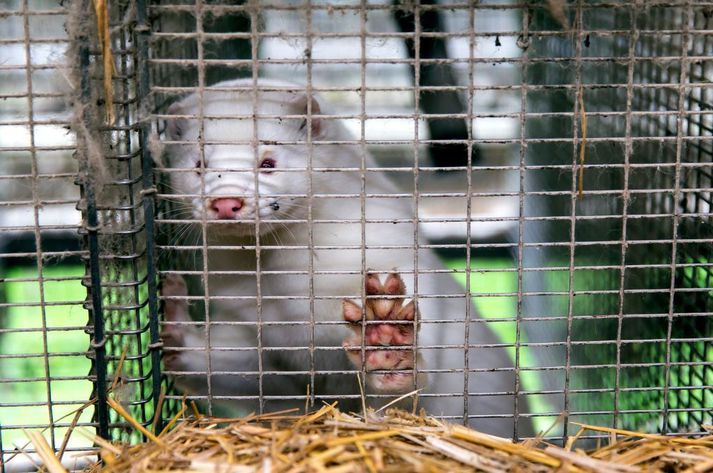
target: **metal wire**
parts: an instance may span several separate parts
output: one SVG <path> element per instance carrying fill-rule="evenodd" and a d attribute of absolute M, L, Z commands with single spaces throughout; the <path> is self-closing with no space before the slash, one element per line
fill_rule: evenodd
<path fill-rule="evenodd" d="M 677 274 L 693 265 L 705 272 L 711 267 L 707 260 L 676 261 L 672 265 L 652 256 L 661 248 L 708 242 L 710 234 L 654 234 L 643 229 L 676 219 L 708 219 L 708 210 L 659 205 L 684 192 L 706 202 L 711 189 L 700 182 L 656 178 L 676 173 L 709 172 L 710 160 L 675 160 L 641 160 L 642 149 L 680 145 L 710 156 L 710 135 L 679 126 L 677 133 L 644 132 L 642 122 L 665 122 L 672 118 L 709 124 L 711 114 L 702 107 L 640 107 L 641 96 L 678 91 L 677 100 L 695 100 L 687 91 L 701 90 L 700 104 L 711 85 L 696 78 L 651 75 L 680 62 L 680 50 L 664 48 L 666 40 L 688 34 L 708 39 L 710 32 L 703 16 L 687 25 L 658 19 L 684 10 L 680 3 L 659 2 L 644 9 L 624 2 L 576 3 L 569 12 L 574 31 L 555 23 L 544 5 L 447 3 L 443 5 L 421 2 L 411 13 L 415 19 L 413 32 L 388 30 L 384 25 L 399 7 L 367 4 L 329 6 L 316 2 L 303 5 L 261 4 L 264 28 L 228 32 L 156 31 L 151 40 L 161 49 L 168 41 L 192 42 L 242 40 L 265 49 L 259 57 L 209 58 L 153 56 L 151 65 L 167 71 L 199 65 L 250 66 L 253 74 L 279 77 L 283 70 L 305 78 L 304 91 L 322 94 L 335 105 L 330 112 L 319 110 L 319 119 L 354 123 L 354 138 L 310 140 L 310 151 L 339 144 L 373 152 L 382 159 L 376 167 L 363 162 L 325 167 L 315 163 L 282 171 L 297 176 L 308 171 L 311 183 L 325 173 L 362 175 L 359 192 L 325 193 L 314 183 L 307 192 L 260 193 L 263 198 L 306 198 L 310 209 L 320 201 L 359 199 L 363 210 L 359 218 L 289 218 L 280 220 L 284 225 L 308 225 L 311 232 L 320 225 L 358 223 L 362 229 L 361 244 L 319 244 L 314 241 L 217 244 L 210 249 L 264 252 L 281 251 L 286 259 L 293 251 L 361 250 L 363 267 L 322 270 L 311 263 L 307 269 L 274 270 L 262 264 L 259 271 L 213 271 L 215 276 L 291 276 L 352 275 L 367 271 L 367 225 L 380 223 L 436 225 L 460 224 L 459 230 L 434 242 L 422 242 L 416 229 L 413 244 L 375 242 L 368 249 L 436 251 L 466 254 L 464 274 L 516 274 L 516 288 L 496 291 L 477 286 L 468 277 L 464 294 L 482 300 L 504 298 L 515 301 L 514 311 L 483 320 L 465 313 L 421 321 L 422 326 L 465 322 L 465 332 L 502 321 L 513 322 L 513 335 L 498 343 L 469 345 L 513 347 L 517 377 L 514 401 L 516 415 L 539 417 L 527 400 L 536 394 L 563 394 L 564 409 L 572 415 L 606 416 L 615 426 L 637 425 L 628 400 L 632 388 L 622 385 L 623 370 L 667 366 L 663 359 L 648 365 L 624 352 L 668 341 L 664 333 L 640 338 L 629 336 L 631 322 L 699 315 L 703 321 L 711 311 L 699 306 L 699 312 L 675 307 L 644 310 L 632 306 L 630 297 L 705 294 L 708 286 L 680 285 Z M 285 376 L 310 375 L 310 401 L 316 394 L 315 373 L 341 373 L 345 370 L 320 370 L 315 364 L 317 350 L 340 351 L 315 341 L 318 326 L 340 326 L 340 320 L 315 320 L 318 302 L 358 296 L 364 302 L 370 297 L 356 287 L 350 293 L 316 294 L 313 285 L 308 294 L 261 294 L 259 301 L 306 301 L 309 308 L 304 320 L 258 320 L 257 326 L 308 326 L 313 334 L 308 347 L 261 344 L 263 353 L 310 350 L 310 369 L 289 371 Z M 484 148 L 471 173 L 467 160 L 460 166 L 441 166 L 424 158 L 433 146 L 457 144 Z M 419 105 L 423 94 L 447 92 L 470 94 L 468 109 L 446 113 L 424 112 Z M 463 119 L 473 126 L 472 136 L 434 139 L 424 135 L 424 120 Z M 366 217 L 366 208 L 374 198 L 414 201 L 415 215 L 384 219 Z M 153 83 L 153 91 L 166 103 L 196 91 L 193 84 L 166 73 Z M 419 288 L 419 277 L 448 274 L 451 270 L 420 266 L 417 251 L 413 269 L 401 274 L 416 277 L 408 295 L 424 301 L 459 297 L 451 294 L 424 294 Z M 420 56 L 420 39 L 471 42 L 470 51 L 445 57 Z M 426 66 L 457 67 L 460 83 L 421 84 L 419 71 Z M 539 373 L 547 386 L 547 372 L 568 372 L 568 381 L 549 389 L 532 389 L 519 373 Z M 389 193 L 368 192 L 369 173 L 387 173 L 406 187 Z M 569 336 L 545 341 L 530 333 L 535 322 L 567 324 Z M 497 269 L 483 267 L 475 257 L 484 252 L 515 252 L 512 265 Z M 422 13 L 434 10 L 448 18 L 451 26 L 444 31 L 418 30 Z M 280 91 L 283 87 L 255 83 L 210 85 L 212 91 Z M 614 368 L 610 387 L 587 387 L 591 379 L 581 371 Z M 511 121 L 511 131 L 496 138 L 473 123 L 499 119 Z M 603 391 L 614 393 L 610 405 L 585 410 L 582 395 Z M 249 15 L 252 6 L 205 4 L 203 13 Z M 647 271 L 667 270 L 673 285 L 631 283 Z M 561 347 L 568 356 L 552 363 L 541 363 L 533 350 Z M 462 205 L 463 213 L 432 214 L 430 204 L 441 199 Z M 404 138 L 369 126 L 373 123 L 413 124 Z M 215 198 L 221 194 L 192 194 L 173 189 L 157 194 L 157 199 Z M 203 294 L 186 300 L 225 301 L 250 300 L 251 295 Z M 605 361 L 581 351 L 590 346 L 614 346 L 613 357 Z M 497 223 L 510 230 L 486 241 L 475 228 Z M 501 213 L 484 213 L 478 202 L 519 202 Z M 159 245 L 159 249 L 187 255 L 199 247 L 186 242 Z M 413 57 L 405 57 L 396 48 L 381 52 L 378 47 L 414 40 Z M 685 64 L 707 64 L 710 60 L 703 48 L 686 52 Z M 396 107 L 377 107 L 369 94 L 394 94 Z M 190 224 L 192 218 L 159 217 L 158 223 L 167 228 Z M 217 122 L 242 118 L 255 119 L 253 115 L 203 115 L 202 120 Z M 326 49 L 329 42 L 353 41 L 354 53 Z M 483 81 L 485 66 L 505 67 L 496 80 Z M 342 84 L 331 70 L 335 65 L 354 77 L 349 85 Z M 569 301 L 566 313 L 532 300 Z M 622 160 L 610 159 L 603 150 L 610 145 L 624 148 Z M 260 120 L 301 118 L 305 115 L 260 113 Z M 302 145 L 303 139 L 272 139 L 262 145 Z M 201 270 L 177 270 L 166 264 L 164 274 L 201 275 Z M 470 420 L 469 405 L 468 375 L 461 416 Z M 203 139 L 206 145 L 238 145 L 240 140 Z M 239 174 L 247 170 L 225 166 L 211 169 L 205 171 Z M 483 48 L 484 41 L 515 44 L 517 48 Z M 176 176 L 192 170 L 163 166 L 160 172 Z M 579 201 L 577 173 L 585 175 L 584 199 Z M 266 402 L 300 396 L 261 393 Z M 159 111 L 157 119 L 194 118 L 190 113 L 168 115 Z M 502 184 L 489 186 L 477 176 L 487 172 Z M 389 72 L 389 67 L 412 68 L 411 84 L 402 72 Z M 398 148 L 397 156 L 416 156 L 413 163 L 385 156 Z M 454 183 L 436 190 L 432 184 L 449 177 Z M 254 326 L 257 322 L 234 320 L 220 324 Z M 493 94 L 494 105 L 482 106 L 478 99 Z M 165 4 L 151 7 L 158 15 L 175 6 Z M 560 279 L 548 283 L 533 283 L 533 276 Z M 581 146 L 586 147 L 586 162 L 575 161 Z M 340 13 L 340 27 L 332 28 L 327 21 Z M 588 121 L 586 142 L 582 139 L 583 113 Z M 416 372 L 439 372 L 438 367 L 417 367 Z M 710 5 L 705 2 L 692 2 L 698 13 Z M 175 5 L 176 10 L 189 15 L 191 7 Z M 278 375 L 265 366 L 257 375 Z M 165 141 L 169 144 L 192 146 L 190 141 Z M 583 338 L 583 323 L 591 323 L 591 331 Z M 375 80 L 378 69 L 391 80 Z M 706 359 L 692 362 L 706 371 Z M 532 264 L 531 251 L 544 254 Z M 583 96 L 583 110 L 572 93 Z M 646 258 L 640 251 L 655 246 Z M 368 346 L 361 353 L 363 370 Z M 478 24 L 479 14 L 491 24 Z M 625 205 L 606 203 L 613 197 Z M 645 47 L 658 44 L 656 53 Z M 593 234 L 592 225 L 604 229 Z M 611 282 L 595 283 L 604 276 Z"/>
<path fill-rule="evenodd" d="M 0 446 L 4 467 L 23 428 L 49 427 L 50 444 L 59 451 L 71 420 L 61 417 L 94 394 L 104 398 L 124 352 L 120 398 L 144 424 L 172 415 L 185 392 L 210 414 L 227 408 L 267 410 L 337 399 L 350 408 L 361 408 L 360 380 L 389 372 L 367 369 L 371 353 L 398 351 L 398 347 L 361 345 L 359 366 L 350 364 L 334 334 L 350 331 L 338 308 L 342 300 L 371 301 L 363 277 L 377 265 L 371 255 L 403 255 L 404 298 L 417 302 L 415 320 L 394 323 L 416 327 L 412 367 L 395 372 L 433 380 L 417 396 L 433 413 L 476 426 L 508 425 L 505 434 L 520 439 L 566 415 L 549 438 L 565 440 L 570 420 L 671 433 L 702 433 L 713 405 L 712 272 L 713 113 L 711 1 L 569 2 L 564 25 L 552 16 L 546 2 L 417 2 L 409 7 L 395 3 L 261 2 L 118 2 L 110 9 L 114 97 L 103 97 L 100 52 L 92 31 L 79 39 L 84 52 L 85 94 L 75 98 L 101 112 L 111 105 L 117 118 L 113 124 L 87 122 L 88 134 L 63 134 L 75 122 L 56 79 L 70 40 L 62 28 L 69 10 L 44 1 L 13 0 L 0 6 L 0 268 L 6 288 L 0 306 Z M 252 183 L 229 194 L 233 199 L 296 202 L 303 207 L 279 217 L 286 237 L 274 240 L 270 217 L 237 215 L 236 222 L 253 225 L 253 239 L 214 238 L 235 224 L 186 211 L 185 202 L 225 198 L 209 181 L 216 173 Z M 305 178 L 305 187 L 277 189 L 264 185 L 259 169 L 262 149 L 304 149 L 306 161 L 278 171 L 293 183 Z M 158 275 L 184 277 L 190 291 L 183 299 L 195 319 L 159 321 Z M 101 401 L 93 420 L 88 413 L 78 422 L 114 439 L 137 440 Z M 254 166 L 215 164 L 211 152 L 228 147 L 250 147 Z M 305 109 L 265 108 L 262 97 L 287 90 L 307 96 Z M 217 92 L 250 97 L 248 106 L 223 115 L 207 104 Z M 160 368 L 161 331 L 200 334 L 196 345 L 166 347 Z M 99 183 L 89 162 L 81 160 L 92 144 L 100 147 L 107 163 L 106 181 Z M 168 137 L 164 125 L 178 119 L 198 126 L 198 138 Z M 263 130 L 275 123 L 305 122 L 304 135 L 263 136 Z M 253 131 L 213 137 L 212 127 L 240 120 Z M 199 168 L 176 166 L 172 155 L 194 149 L 200 155 Z M 165 357 L 193 354 L 204 361 L 176 368 Z M 176 111 L 168 106 L 195 93 L 198 108 Z M 465 124 L 465 134 L 434 134 L 442 123 Z M 366 389 L 366 402 L 382 404 L 395 396 Z M 10 351 L 26 335 L 42 341 L 34 349 Z M 315 126 L 345 126 L 343 135 L 324 137 Z M 371 209 L 405 205 L 413 210 L 383 216 Z M 241 256 L 252 265 L 227 267 L 215 261 Z M 389 240 L 373 230 L 387 226 L 403 230 Z M 168 155 L 160 159 L 152 132 L 160 133 Z M 502 364 L 483 365 L 481 357 L 500 352 Z M 225 307 L 252 307 L 250 314 L 225 314 Z M 443 291 L 440 287 L 454 276 L 463 287 Z M 89 288 L 89 300 L 69 288 L 81 283 Z M 353 262 L 337 264 L 344 251 L 360 255 Z M 186 388 L 181 379 L 203 379 L 199 389 Z M 362 341 L 380 321 L 360 325 Z M 174 182 L 195 178 L 201 186 L 182 188 Z M 21 288 L 33 286 L 38 295 L 21 299 Z M 225 343 L 225 334 L 244 335 L 244 342 Z M 324 231 L 345 232 L 342 239 L 324 239 Z M 87 448 L 86 443 L 69 442 L 66 452 Z M 327 215 L 319 210 L 328 204 L 344 212 Z M 64 343 L 79 333 L 87 346 Z M 483 407 L 506 398 L 503 411 Z M 446 107 L 452 97 L 460 98 L 460 110 Z M 430 352 L 447 364 L 423 362 Z M 297 85 L 267 83 L 262 78 L 287 80 Z M 391 188 L 378 184 L 384 175 L 395 182 Z M 225 290 L 225 281 L 241 281 L 234 290 Z M 351 183 L 327 189 L 326 181 Z M 167 393 L 165 404 L 157 405 L 161 389 Z M 93 316 L 87 328 L 83 304 Z M 87 273 L 71 272 L 84 261 Z M 456 333 L 445 341 L 433 333 Z M 81 169 L 70 155 L 78 149 Z M 66 385 L 82 386 L 67 396 Z"/>
<path fill-rule="evenodd" d="M 83 298 L 79 263 L 87 254 L 80 249 L 77 234 L 80 224 L 79 214 L 74 210 L 79 198 L 79 191 L 73 184 L 77 177 L 77 167 L 71 158 L 73 140 L 65 138 L 70 119 L 63 106 L 64 92 L 52 84 L 59 84 L 63 65 L 57 58 L 68 43 L 62 29 L 67 9 L 41 2 L 11 1 L 0 6 L 0 92 L 3 98 L 0 113 L 0 171 L 3 181 L 0 197 L 3 209 L 0 213 L 0 297 L 2 304 L 0 308 L 0 471 L 5 471 L 6 461 L 15 454 L 15 446 L 26 443 L 22 428 L 46 428 L 48 442 L 58 450 L 71 420 L 64 415 L 86 402 L 92 387 L 87 377 L 88 339 L 84 333 L 86 316 L 82 309 Z M 71 451 L 86 448 L 87 442 L 71 442 L 64 450 Z M 86 339 L 84 346 L 61 344 L 61 339 Z M 73 363 L 85 372 L 69 373 L 63 368 Z M 78 422 L 83 426 L 92 425 L 85 415 Z M 58 288 L 71 288 L 66 293 L 58 292 Z M 45 26 L 40 32 L 36 27 L 40 24 Z M 70 270 L 62 271 L 63 264 Z"/>
<path fill-rule="evenodd" d="M 100 85 L 104 72 L 97 66 L 95 18 L 70 18 L 70 11 L 92 11 L 76 2 L 66 7 L 47 9 L 53 2 L 4 2 L 0 26 L 3 69 L 0 73 L 4 103 L 0 116 L 3 189 L 2 254 L 3 281 L 8 282 L 0 316 L 2 339 L 0 355 L 2 466 L 22 468 L 16 444 L 29 452 L 21 428 L 46 428 L 52 447 L 67 457 L 66 453 L 92 449 L 90 440 L 65 435 L 71 426 L 94 427 L 102 437 L 136 439 L 106 404 L 109 385 L 114 389 L 113 397 L 126 405 L 136 418 L 148 423 L 152 415 L 159 386 L 156 275 L 152 267 L 153 235 L 151 159 L 147 151 L 147 125 L 137 122 L 142 94 L 147 92 L 148 81 L 137 86 L 137 77 L 146 81 L 146 61 L 138 50 L 134 34 L 142 29 L 124 21 L 138 6 L 119 1 L 111 5 L 110 24 L 113 47 L 114 97 L 102 97 Z M 18 300 L 18 288 L 35 283 L 41 297 Z M 99 164 L 88 156 L 100 149 L 109 175 L 103 182 Z M 108 106 L 115 109 L 116 122 L 104 125 L 98 118 Z M 23 25 L 23 39 L 13 39 L 15 25 Z M 44 360 L 44 377 L 37 376 L 37 363 Z M 45 341 L 39 351 L 30 338 Z M 41 404 L 49 414 L 48 420 L 39 415 Z M 36 387 L 40 381 L 46 392 L 40 396 Z M 35 313 L 42 315 L 39 327 L 34 324 Z M 118 367 L 120 358 L 126 360 L 120 373 Z M 37 270 L 28 272 L 28 262 Z M 86 405 L 91 398 L 96 406 Z"/>

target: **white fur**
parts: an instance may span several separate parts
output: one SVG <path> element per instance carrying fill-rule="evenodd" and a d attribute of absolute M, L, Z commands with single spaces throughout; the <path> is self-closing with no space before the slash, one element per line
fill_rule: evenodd
<path fill-rule="evenodd" d="M 211 220 L 210 197 L 241 196 L 246 200 L 240 219 L 255 219 L 255 209 L 260 207 L 260 317 L 263 322 L 311 321 L 309 296 L 314 295 L 314 321 L 341 322 L 341 299 L 347 297 L 360 301 L 364 269 L 383 273 L 396 269 L 406 282 L 408 294 L 414 293 L 414 223 L 391 223 L 393 219 L 413 219 L 411 198 L 366 198 L 365 220 L 381 219 L 387 222 L 365 224 L 366 250 L 362 246 L 362 177 L 360 172 L 314 172 L 309 180 L 310 150 L 303 118 L 258 120 L 257 138 L 263 142 L 255 146 L 252 113 L 256 102 L 259 115 L 303 114 L 307 102 L 301 92 L 260 92 L 254 103 L 253 91 L 223 92 L 204 90 L 202 116 L 249 116 L 244 119 L 204 120 L 206 173 L 204 189 L 194 168 L 200 157 L 198 120 L 169 123 L 168 139 L 185 140 L 192 145 L 167 145 L 169 167 L 187 169 L 185 173 L 170 173 L 175 194 L 196 194 L 190 200 L 194 218 Z M 463 373 L 464 361 L 465 326 L 463 322 L 468 308 L 473 321 L 481 320 L 462 289 L 449 274 L 418 274 L 418 305 L 422 322 L 417 341 L 422 348 L 420 368 L 440 371 L 429 375 L 423 394 L 455 394 L 450 397 L 421 397 L 420 402 L 431 414 L 463 415 Z M 310 350 L 270 351 L 277 347 L 309 347 L 312 340 L 309 324 L 297 326 L 263 326 L 260 336 L 263 349 L 262 371 L 310 371 Z M 240 300 L 212 300 L 210 311 L 211 321 L 257 321 L 256 275 L 210 275 L 207 281 L 209 296 L 251 296 Z M 309 376 L 243 376 L 226 374 L 211 377 L 212 396 L 256 396 L 262 381 L 263 395 L 304 395 Z M 470 369 L 504 369 L 493 372 L 470 373 L 468 390 L 471 394 L 513 392 L 515 383 L 511 360 L 503 348 L 471 348 L 467 356 Z M 320 324 L 314 328 L 315 370 L 354 370 L 340 346 L 348 331 L 345 326 Z M 361 168 L 363 149 L 360 145 L 316 145 L 311 147 L 311 168 Z M 212 245 L 254 245 L 254 222 L 232 223 L 207 223 L 207 238 Z M 254 271 L 257 267 L 255 252 L 235 250 L 208 250 L 208 271 Z M 211 328 L 211 346 L 257 347 L 257 326 L 217 325 Z M 211 355 L 211 371 L 258 371 L 257 349 L 248 351 L 214 351 Z M 514 407 L 513 395 L 470 396 L 469 413 L 483 415 L 512 415 Z M 353 373 L 316 377 L 317 395 L 358 394 Z M 313 120 L 313 140 L 354 140 L 337 120 Z M 367 194 L 394 194 L 399 192 L 381 171 L 366 174 Z M 497 435 L 512 436 L 512 418 L 477 419 L 470 424 Z M 208 361 L 204 351 L 187 351 L 180 354 L 180 366 L 189 371 L 206 371 Z M 498 340 L 485 323 L 470 323 L 469 344 L 498 344 Z M 195 93 L 170 108 L 173 114 L 200 115 L 200 97 Z M 257 158 L 266 152 L 273 154 L 277 165 L 272 174 L 257 173 L 260 198 L 255 199 Z M 417 255 L 420 270 L 435 270 L 445 268 L 432 251 L 422 248 Z M 206 376 L 179 378 L 179 385 L 190 392 L 206 394 Z M 350 198 L 311 198 L 312 233 L 306 223 L 281 223 L 286 219 L 308 219 L 310 185 L 313 195 L 356 194 Z M 184 345 L 203 348 L 206 344 L 204 333 L 186 328 Z M 260 79 L 259 87 L 299 88 L 293 84 Z M 253 80 L 236 80 L 216 84 L 220 87 L 250 87 Z M 311 280 L 308 275 L 272 274 L 281 271 L 305 271 L 311 266 L 315 274 Z M 303 401 L 282 403 L 267 401 L 268 409 L 296 405 Z M 520 434 L 530 434 L 530 423 L 520 419 Z M 300 141 L 295 145 L 270 144 L 265 141 Z M 377 249 L 378 245 L 403 245 L 404 249 Z M 273 244 L 300 247 L 295 249 L 269 249 Z M 298 296 L 303 300 L 274 299 L 270 296 Z M 347 271 L 353 274 L 317 274 L 324 271 Z M 366 154 L 366 167 L 374 167 L 373 159 Z M 227 145 L 211 145 L 210 141 L 235 142 Z M 312 109 L 323 110 L 319 101 L 312 103 Z M 248 402 L 228 404 L 252 408 Z M 305 171 L 280 173 L 285 168 Z M 280 210 L 276 211 L 269 206 L 276 201 Z M 439 319 L 446 323 L 427 323 Z"/>

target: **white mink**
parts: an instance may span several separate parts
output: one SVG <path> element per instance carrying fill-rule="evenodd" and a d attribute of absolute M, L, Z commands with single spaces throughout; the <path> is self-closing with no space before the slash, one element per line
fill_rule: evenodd
<path fill-rule="evenodd" d="M 211 392 L 214 399 L 258 396 L 261 387 L 267 410 L 302 405 L 311 367 L 315 369 L 315 395 L 327 397 L 358 393 L 354 368 L 341 347 L 350 330 L 342 322 L 344 298 L 360 301 L 366 270 L 384 275 L 396 271 L 404 279 L 408 296 L 414 293 L 414 231 L 412 199 L 387 197 L 400 192 L 382 172 L 367 172 L 362 183 L 362 157 L 366 150 L 359 144 L 308 144 L 308 134 L 311 141 L 355 141 L 339 120 L 313 116 L 309 124 L 303 116 L 324 114 L 324 105 L 317 96 L 310 101 L 297 84 L 261 79 L 255 94 L 252 79 L 225 81 L 189 96 L 171 106 L 168 114 L 194 116 L 167 120 L 165 138 L 174 142 L 165 146 L 172 192 L 190 208 L 194 219 L 204 224 L 208 244 L 231 249 L 209 248 L 207 262 L 211 323 L 211 346 L 225 349 L 211 351 Z M 422 379 L 420 403 L 432 415 L 463 415 L 465 319 L 468 304 L 471 316 L 468 344 L 499 344 L 499 340 L 482 320 L 458 283 L 445 271 L 418 274 L 418 305 L 421 323 L 417 339 L 420 369 L 435 370 Z M 495 418 L 477 418 L 470 424 L 495 435 L 512 436 L 515 380 L 511 358 L 503 348 L 470 348 L 467 355 L 469 372 L 469 413 Z M 189 349 L 167 354 L 166 366 L 169 371 L 206 372 L 205 333 L 192 325 L 167 326 L 167 344 Z M 190 394 L 207 394 L 206 375 L 175 376 L 177 385 Z M 255 245 L 256 211 L 259 217 L 260 320 L 264 323 L 259 338 L 255 249 L 240 250 L 241 245 Z M 414 386 L 388 386 L 389 381 L 372 375 L 366 379 L 371 392 L 409 392 Z M 420 271 L 445 269 L 433 251 L 421 248 L 417 254 Z M 234 412 L 253 410 L 256 404 L 235 398 L 224 402 Z M 175 279 L 163 296 L 183 293 Z M 532 434 L 529 421 L 519 419 L 521 435 Z M 366 168 L 374 168 L 373 159 L 366 153 Z M 362 246 L 362 204 L 366 221 Z M 262 348 L 261 367 L 258 363 L 258 337 Z M 334 323 L 310 326 L 312 310 L 314 321 Z M 367 194 L 380 196 L 361 199 L 363 184 Z M 295 400 L 274 400 L 270 397 L 293 396 Z M 204 159 L 202 163 L 199 138 L 203 140 Z M 525 400 L 520 401 L 520 412 L 526 411 Z M 318 374 L 326 369 L 343 373 Z M 293 321 L 300 325 L 274 324 Z"/>

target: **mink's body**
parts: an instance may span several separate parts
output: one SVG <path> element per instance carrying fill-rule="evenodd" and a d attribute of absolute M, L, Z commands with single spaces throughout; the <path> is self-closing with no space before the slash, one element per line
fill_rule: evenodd
<path fill-rule="evenodd" d="M 345 323 L 345 298 L 360 303 L 366 270 L 379 275 L 387 286 L 386 273 L 398 273 L 405 282 L 407 298 L 414 294 L 414 262 L 420 270 L 417 285 L 420 326 L 416 342 L 419 348 L 418 369 L 435 370 L 419 378 L 420 403 L 431 415 L 463 415 L 465 316 L 470 309 L 469 345 L 498 344 L 499 340 L 482 320 L 458 283 L 446 272 L 427 272 L 445 268 L 431 249 L 421 249 L 414 255 L 413 199 L 388 197 L 398 192 L 381 171 L 361 173 L 363 147 L 359 144 L 308 144 L 308 135 L 312 142 L 354 140 L 338 120 L 312 117 L 311 122 L 294 115 L 321 114 L 319 98 L 310 101 L 294 84 L 260 79 L 256 98 L 250 80 L 226 81 L 172 105 L 170 113 L 178 117 L 167 122 L 166 138 L 174 142 L 167 147 L 172 189 L 192 210 L 193 218 L 206 223 L 209 312 L 211 323 L 211 372 L 210 393 L 220 405 L 220 396 L 264 396 L 266 410 L 303 405 L 301 399 L 314 371 L 315 394 L 326 399 L 359 392 L 353 365 L 342 347 L 351 332 Z M 502 347 L 471 348 L 468 354 L 469 382 L 469 411 L 476 415 L 512 415 L 514 407 L 515 378 L 510 357 Z M 165 328 L 166 345 L 195 349 L 166 353 L 167 370 L 197 373 L 175 376 L 178 386 L 190 394 L 207 394 L 207 364 L 205 331 L 194 326 L 176 325 Z M 386 393 L 409 392 L 415 384 L 410 376 L 369 375 L 367 381 L 368 391 Z M 479 418 L 470 424 L 495 435 L 512 436 L 512 418 Z M 168 319 L 185 320 L 187 312 L 184 303 L 167 301 Z M 170 277 L 163 297 L 185 293 L 180 280 Z M 254 400 L 226 400 L 223 404 L 245 411 L 256 409 Z M 256 208 L 259 216 L 259 267 L 256 249 Z M 520 435 L 531 434 L 529 423 L 520 419 Z M 199 133 L 204 139 L 204 161 L 199 148 Z M 219 91 L 214 88 L 245 88 L 243 91 Z M 366 168 L 374 168 L 372 158 L 366 154 Z M 188 116 L 205 116 L 200 133 L 199 120 Z M 366 222 L 362 241 L 362 204 Z M 254 108 L 258 111 L 257 131 L 253 119 Z M 295 397 L 273 401 L 270 396 Z M 358 401 L 344 406 L 357 409 Z M 363 186 L 369 196 L 362 200 Z M 500 393 L 485 397 L 477 393 Z M 258 337 L 258 320 L 263 324 Z"/>

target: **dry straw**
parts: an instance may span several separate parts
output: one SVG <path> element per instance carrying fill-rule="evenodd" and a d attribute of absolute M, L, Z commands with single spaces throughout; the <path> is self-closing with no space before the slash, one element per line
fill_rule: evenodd
<path fill-rule="evenodd" d="M 365 415 L 342 413 L 335 404 L 326 405 L 315 412 L 303 415 L 289 411 L 231 419 L 206 417 L 199 414 L 194 405 L 191 410 L 184 404 L 181 414 L 193 412 L 193 417 L 174 417 L 170 424 L 173 428 L 148 436 L 149 441 L 140 445 L 113 444 L 101 439 L 96 439 L 103 462 L 90 467 L 89 472 L 150 472 L 167 471 L 227 473 L 298 472 L 452 472 L 469 471 L 502 472 L 506 471 L 539 472 L 569 471 L 574 472 L 700 472 L 713 471 L 713 435 L 691 438 L 674 437 L 578 424 L 580 431 L 564 448 L 549 444 L 540 438 L 516 443 L 421 414 L 416 415 L 397 409 L 387 409 L 382 412 L 370 410 Z M 587 431 L 609 434 L 609 445 L 587 452 L 572 448 L 574 441 Z M 49 450 L 33 437 L 33 441 L 50 471 L 61 471 Z M 135 427 L 139 422 L 126 419 Z M 129 413 L 122 410 L 121 415 L 126 418 Z"/>

